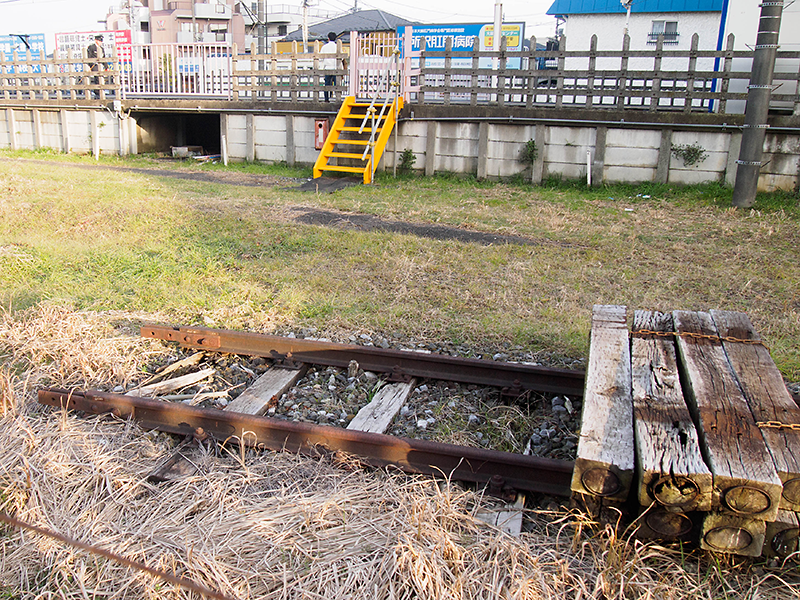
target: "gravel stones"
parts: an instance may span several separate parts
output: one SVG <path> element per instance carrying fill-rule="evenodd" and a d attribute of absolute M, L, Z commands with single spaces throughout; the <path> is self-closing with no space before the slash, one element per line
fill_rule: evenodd
<path fill-rule="evenodd" d="M 562 459 L 573 459 L 577 445 L 577 432 L 580 421 L 580 401 L 562 396 L 547 396 L 529 393 L 519 398 L 502 397 L 498 389 L 434 380 L 419 380 L 386 433 L 393 436 L 436 441 Z M 273 402 L 266 413 L 267 417 L 326 426 L 346 427 L 362 407 L 369 403 L 380 388 L 387 384 L 381 375 L 361 369 L 355 360 L 345 368 L 311 366 L 297 384 Z M 185 396 L 207 392 L 228 392 L 200 402 L 199 406 L 223 408 L 273 364 L 269 359 L 209 353 L 197 368 L 215 367 L 217 374 L 213 379 L 181 392 Z M 542 358 L 509 346 L 492 351 L 480 352 L 475 349 L 448 343 L 438 345 L 428 342 L 390 342 L 387 338 L 360 333 L 350 335 L 346 342 L 362 345 L 428 352 L 484 359 L 536 363 Z M 283 332 L 284 337 L 310 338 L 318 332 L 309 327 L 298 332 Z M 559 359 L 556 366 L 582 367 L 579 361 Z"/>

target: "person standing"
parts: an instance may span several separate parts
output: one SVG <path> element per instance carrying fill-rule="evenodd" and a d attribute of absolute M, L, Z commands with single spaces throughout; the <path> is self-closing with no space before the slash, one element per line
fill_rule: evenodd
<path fill-rule="evenodd" d="M 101 65 L 99 59 L 105 58 L 105 55 L 102 44 L 103 40 L 103 34 L 96 34 L 93 43 L 87 47 L 87 58 L 96 60 L 89 64 L 90 70 L 95 73 L 99 73 L 101 69 Z M 91 78 L 91 84 L 99 87 L 101 79 L 97 74 Z M 99 97 L 99 88 L 92 91 L 92 93 L 95 98 Z"/>
<path fill-rule="evenodd" d="M 336 40 L 337 36 L 333 31 L 328 34 L 328 41 L 324 44 L 320 50 L 320 54 L 333 55 L 337 54 L 338 50 Z M 324 101 L 329 103 L 332 92 L 327 88 L 336 86 L 336 74 L 326 74 L 324 77 Z M 325 71 L 335 71 L 337 67 L 337 60 L 335 56 L 322 58 L 322 69 Z"/>

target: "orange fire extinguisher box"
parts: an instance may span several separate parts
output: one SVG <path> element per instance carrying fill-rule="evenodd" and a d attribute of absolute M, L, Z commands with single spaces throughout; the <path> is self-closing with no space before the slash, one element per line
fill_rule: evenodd
<path fill-rule="evenodd" d="M 322 149 L 329 132 L 329 123 L 327 119 L 315 119 L 315 149 L 320 150 Z"/>

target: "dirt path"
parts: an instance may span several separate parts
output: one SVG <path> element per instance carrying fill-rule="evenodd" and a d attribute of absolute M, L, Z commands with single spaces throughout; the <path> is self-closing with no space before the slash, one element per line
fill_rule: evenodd
<path fill-rule="evenodd" d="M 383 231 L 440 240 L 450 240 L 487 246 L 508 244 L 521 246 L 551 244 L 552 241 L 477 231 L 449 226 L 383 219 L 372 215 L 352 213 L 327 209 L 319 209 L 299 204 L 288 209 L 292 220 L 299 223 L 358 231 Z M 110 170 L 206 183 L 248 187 L 278 187 L 297 192 L 316 191 L 316 187 L 309 185 L 310 179 L 236 172 L 208 171 L 181 169 L 148 168 L 60 163 L 65 166 L 91 170 Z M 353 185 L 352 178 L 343 178 L 341 185 L 331 184 L 330 178 L 324 178 L 327 184 L 326 191 L 332 193 Z M 16 160 L 52 165 L 51 161 L 43 161 L 31 159 L 0 159 L 5 161 Z"/>

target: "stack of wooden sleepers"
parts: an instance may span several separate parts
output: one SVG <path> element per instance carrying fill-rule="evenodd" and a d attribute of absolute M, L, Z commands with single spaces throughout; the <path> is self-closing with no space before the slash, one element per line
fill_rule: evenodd
<path fill-rule="evenodd" d="M 625 306 L 597 305 L 593 310 L 591 341 L 580 436 L 572 484 L 574 496 L 591 506 L 627 505 L 638 511 L 635 523 L 641 536 L 670 540 L 695 540 L 704 549 L 747 556 L 787 556 L 798 550 L 798 515 L 800 508 L 800 410 L 746 313 L 713 310 L 709 312 L 679 311 L 668 313 L 636 310 L 630 331 Z"/>

